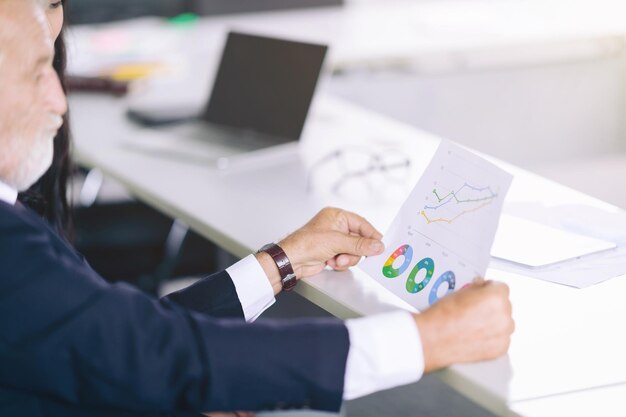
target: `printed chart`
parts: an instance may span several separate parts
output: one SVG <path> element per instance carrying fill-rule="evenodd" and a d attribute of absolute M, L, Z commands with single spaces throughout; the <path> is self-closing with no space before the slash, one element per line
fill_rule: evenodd
<path fill-rule="evenodd" d="M 387 249 L 383 255 L 368 258 L 361 263 L 361 268 L 382 285 L 418 309 L 424 309 L 447 294 L 468 284 L 477 276 L 484 276 L 490 260 L 490 249 L 493 242 L 504 198 L 512 180 L 511 176 L 484 159 L 448 141 L 443 141 L 428 167 L 407 199 L 383 239 Z"/>

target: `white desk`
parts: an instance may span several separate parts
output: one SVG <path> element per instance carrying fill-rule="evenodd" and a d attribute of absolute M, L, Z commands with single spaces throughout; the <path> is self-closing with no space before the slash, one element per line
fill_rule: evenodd
<path fill-rule="evenodd" d="M 623 417 L 626 409 L 626 385 L 620 383 L 620 385 L 591 389 L 579 392 L 521 402 L 514 404 L 512 408 L 518 415 L 531 415 L 537 417 L 552 417 L 557 416 L 580 417 L 598 416 L 607 417 Z"/>
<path fill-rule="evenodd" d="M 302 160 L 274 159 L 266 158 L 246 168 L 242 167 L 224 172 L 204 164 L 192 164 L 128 150 L 122 145 L 142 132 L 123 118 L 123 100 L 91 96 L 74 96 L 71 101 L 73 127 L 76 140 L 75 156 L 81 164 L 98 167 L 127 186 L 132 193 L 170 216 L 182 219 L 198 232 L 239 256 L 244 256 L 268 241 L 277 239 L 301 225 L 324 205 L 332 204 L 359 211 L 383 231 L 402 201 L 396 198 L 384 201 L 340 200 L 323 192 L 309 194 L 305 192 L 306 170 L 311 158 L 324 153 L 324 149 L 344 143 L 373 143 L 392 140 L 414 158 L 415 176 L 429 159 L 437 145 L 437 138 L 371 113 L 328 98 L 317 100 L 301 146 Z M 502 416 L 541 417 L 543 408 L 528 406 L 529 400 L 566 394 L 626 382 L 626 337 L 621 322 L 626 313 L 623 296 L 626 292 L 626 276 L 583 290 L 569 288 L 489 269 L 487 277 L 502 280 L 510 285 L 517 329 L 508 355 L 495 361 L 471 365 L 455 366 L 439 374 L 443 380 L 485 407 Z M 397 308 L 398 301 L 357 269 L 341 274 L 325 272 L 298 285 L 299 293 L 339 317 L 344 318 L 366 315 Z M 507 208 L 531 201 L 540 201 L 548 205 L 583 204 L 610 211 L 614 207 L 516 168 L 507 166 L 516 177 L 507 199 Z M 278 177 L 282 180 L 281 194 L 271 192 Z"/>

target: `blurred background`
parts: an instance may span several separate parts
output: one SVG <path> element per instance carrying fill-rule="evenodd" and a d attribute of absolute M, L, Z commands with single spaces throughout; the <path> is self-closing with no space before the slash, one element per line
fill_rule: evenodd
<path fill-rule="evenodd" d="M 159 16 L 174 16 L 181 13 L 190 12 L 207 15 L 248 12 L 282 9 L 293 9 L 324 6 L 329 6 L 342 4 L 342 0 L 249 0 L 161 0 L 157 1 L 141 0 L 128 1 L 116 0 L 109 1 L 95 0 L 82 0 L 73 2 L 68 11 L 71 21 L 78 23 L 95 23 L 126 19 L 148 15 Z"/>
<path fill-rule="evenodd" d="M 254 0 L 201 0 L 121 1 L 82 0 L 68 2 L 69 22 L 80 27 L 87 23 L 116 21 L 145 16 L 175 16 L 188 12 L 208 17 L 202 31 L 187 28 L 187 33 L 163 30 L 159 45 L 144 42 L 144 52 L 132 47 L 120 47 L 118 53 L 155 54 L 163 62 L 196 35 L 195 53 L 218 57 L 224 39 L 214 33 L 229 25 L 249 27 L 256 31 L 327 42 L 331 45 L 332 56 L 323 88 L 335 94 L 420 128 L 459 142 L 552 178 L 625 208 L 626 200 L 607 180 L 620 175 L 621 153 L 626 152 L 624 113 L 625 93 L 625 19 L 620 18 L 626 6 L 621 1 L 559 0 L 391 0 Z M 105 65 L 113 53 L 110 42 L 130 42 L 143 36 L 127 25 L 126 38 L 96 39 L 106 34 L 80 30 L 73 49 L 76 72 L 95 72 L 85 62 Z M 195 74 L 206 90 L 212 79 L 212 62 Z M 295 9 L 299 26 L 295 27 L 288 17 Z M 144 26 L 146 39 L 154 34 Z M 205 35 L 206 43 L 197 38 L 199 32 Z"/>

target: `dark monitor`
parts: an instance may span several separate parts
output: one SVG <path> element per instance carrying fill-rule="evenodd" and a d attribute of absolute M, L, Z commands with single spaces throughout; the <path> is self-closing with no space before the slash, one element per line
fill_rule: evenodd
<path fill-rule="evenodd" d="M 228 36 L 209 102 L 201 118 L 208 122 L 226 126 L 248 130 L 289 140 L 298 140 L 301 135 L 327 50 L 327 46 L 232 32 Z"/>
<path fill-rule="evenodd" d="M 80 0 L 66 2 L 66 12 L 68 16 L 68 21 L 74 24 L 96 23 L 127 19 L 143 16 L 175 16 L 182 13 L 191 12 L 203 15 L 212 15 L 240 13 L 247 13 L 261 11 L 289 9 L 300 9 L 343 5 L 344 0 L 157 0 Z"/>
<path fill-rule="evenodd" d="M 340 6 L 344 4 L 344 0 L 186 0 L 191 6 L 191 11 L 204 15 L 213 15 L 217 14 L 249 12 L 288 9 L 300 9 L 317 7 Z"/>

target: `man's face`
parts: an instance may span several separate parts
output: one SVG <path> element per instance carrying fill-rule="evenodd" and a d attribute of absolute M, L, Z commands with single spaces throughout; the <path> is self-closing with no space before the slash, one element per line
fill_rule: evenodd
<path fill-rule="evenodd" d="M 21 191 L 25 190 L 47 171 L 52 161 L 53 151 L 53 140 L 62 122 L 62 116 L 66 111 L 66 101 L 57 76 L 52 66 L 53 52 L 53 44 L 44 12 L 31 0 L 0 0 L 0 88 L 0 179 Z"/>

